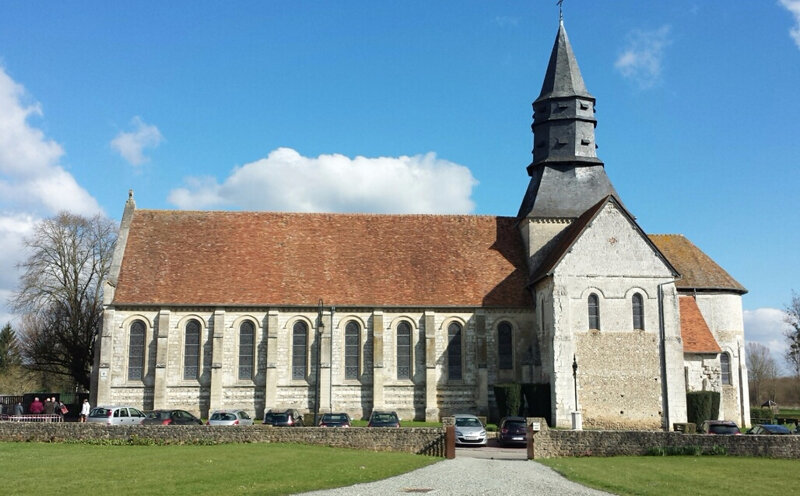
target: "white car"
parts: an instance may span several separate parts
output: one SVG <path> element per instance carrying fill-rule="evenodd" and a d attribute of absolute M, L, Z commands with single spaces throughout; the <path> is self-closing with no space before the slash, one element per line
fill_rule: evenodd
<path fill-rule="evenodd" d="M 246 426 L 253 425 L 253 420 L 246 411 L 238 409 L 232 409 L 228 410 L 216 410 L 210 413 L 207 425 L 235 425 Z"/>
<path fill-rule="evenodd" d="M 467 414 L 454 414 L 455 422 L 456 445 L 470 445 L 485 446 L 487 442 L 486 430 L 484 425 L 476 416 Z"/>
<path fill-rule="evenodd" d="M 128 406 L 99 406 L 91 409 L 86 422 L 101 423 L 108 425 L 140 425 L 147 416 L 137 408 Z"/>

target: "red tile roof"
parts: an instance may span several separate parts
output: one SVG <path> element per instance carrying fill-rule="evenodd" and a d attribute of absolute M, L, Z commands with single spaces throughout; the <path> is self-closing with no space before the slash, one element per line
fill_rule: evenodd
<path fill-rule="evenodd" d="M 694 298 L 690 296 L 679 296 L 680 312 L 681 335 L 683 342 L 683 348 L 685 353 L 719 353 L 721 350 L 702 315 Z"/>
<path fill-rule="evenodd" d="M 652 241 L 667 258 L 682 276 L 676 283 L 676 287 L 680 290 L 728 290 L 742 294 L 748 291 L 707 255 L 690 241 L 682 235 L 668 234 L 648 235 Z"/>
<path fill-rule="evenodd" d="M 446 306 L 531 307 L 531 294 L 526 290 L 527 270 L 525 255 L 515 218 L 466 215 L 309 214 L 254 212 L 209 212 L 138 210 L 134 212 L 114 297 L 114 304 L 260 305 L 316 305 L 320 298 L 328 305 L 381 307 L 402 306 Z"/>

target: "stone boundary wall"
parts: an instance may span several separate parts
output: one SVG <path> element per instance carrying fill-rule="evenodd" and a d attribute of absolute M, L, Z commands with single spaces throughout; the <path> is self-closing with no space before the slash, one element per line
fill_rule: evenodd
<path fill-rule="evenodd" d="M 779 458 L 800 458 L 800 435 L 721 435 L 683 434 L 679 432 L 647 431 L 575 431 L 546 429 L 534 434 L 533 455 L 534 459 L 543 458 L 579 456 L 599 456 L 646 455 L 652 448 L 665 448 L 700 447 L 704 454 L 710 454 L 715 447 L 723 448 L 728 456 L 749 456 Z"/>
<path fill-rule="evenodd" d="M 0 422 L 0 442 L 60 442 L 94 440 L 135 440 L 139 442 L 151 439 L 158 443 L 170 444 L 217 443 L 295 443 L 350 448 L 363 450 L 403 452 L 443 457 L 445 453 L 445 431 L 440 428 L 368 428 L 364 427 L 344 428 L 323 428 L 315 427 L 293 428 L 279 428 L 257 425 L 245 427 L 209 426 L 111 426 L 89 423 L 46 423 Z"/>

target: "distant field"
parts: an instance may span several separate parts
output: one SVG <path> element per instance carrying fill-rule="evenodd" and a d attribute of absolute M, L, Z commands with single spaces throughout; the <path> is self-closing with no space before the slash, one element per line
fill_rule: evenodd
<path fill-rule="evenodd" d="M 592 457 L 537 460 L 561 473 L 571 480 L 619 495 L 634 495 L 653 496 L 696 495 L 711 496 L 795 494 L 800 484 L 797 460 L 714 456 L 687 457 L 683 456 L 664 457 Z"/>
<path fill-rule="evenodd" d="M 124 495 L 156 494 L 160 496 L 183 495 L 238 495 L 243 494 L 280 495 L 343 486 L 386 478 L 437 462 L 438 458 L 402 453 L 374 452 L 290 444 L 228 444 L 207 446 L 102 446 L 76 444 L 0 443 L 0 463 L 3 485 L 2 493 L 6 495 L 48 493 L 51 489 L 59 494 L 101 494 Z"/>

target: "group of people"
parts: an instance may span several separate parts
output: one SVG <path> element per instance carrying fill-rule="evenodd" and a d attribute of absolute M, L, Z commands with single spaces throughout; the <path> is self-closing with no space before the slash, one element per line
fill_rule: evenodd
<path fill-rule="evenodd" d="M 46 398 L 44 403 L 36 396 L 29 406 L 29 413 L 36 415 L 46 414 L 47 415 L 57 415 L 63 418 L 69 411 L 66 405 L 55 397 Z M 84 399 L 81 409 L 80 416 L 80 422 L 85 422 L 90 410 L 90 405 L 88 399 Z M 24 414 L 24 408 L 21 402 L 17 402 L 14 409 L 14 415 L 21 416 Z"/>

